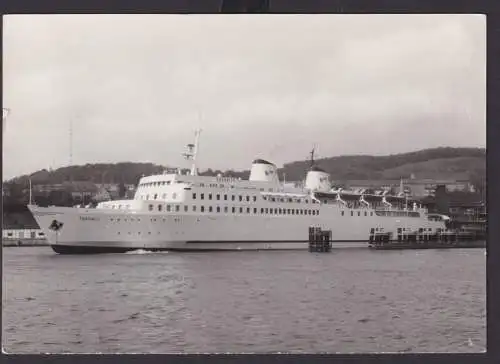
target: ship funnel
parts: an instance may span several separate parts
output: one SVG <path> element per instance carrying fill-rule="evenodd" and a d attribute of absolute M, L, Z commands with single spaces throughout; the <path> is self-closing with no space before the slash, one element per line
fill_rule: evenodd
<path fill-rule="evenodd" d="M 272 163 L 262 159 L 258 159 L 253 161 L 251 170 L 249 178 L 250 181 L 257 181 L 274 182 L 279 183 L 278 172 L 277 167 Z"/>
<path fill-rule="evenodd" d="M 329 174 L 320 168 L 315 166 L 313 166 L 307 174 L 306 181 L 306 188 L 312 191 L 327 192 L 331 190 L 331 184 L 329 180 Z"/>

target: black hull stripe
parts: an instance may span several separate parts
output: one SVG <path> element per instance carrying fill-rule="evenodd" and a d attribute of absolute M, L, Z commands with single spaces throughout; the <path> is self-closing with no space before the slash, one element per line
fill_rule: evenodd
<path fill-rule="evenodd" d="M 233 240 L 229 240 L 225 241 L 226 240 L 218 241 L 186 241 L 186 244 L 197 244 L 218 243 L 229 244 L 234 243 L 232 244 L 249 243 L 264 243 L 262 244 L 271 243 L 308 243 L 310 240 L 236 240 L 238 241 Z M 330 242 L 335 243 L 368 243 L 367 238 L 362 240 L 330 240 Z"/>
<path fill-rule="evenodd" d="M 110 247 L 82 246 L 54 245 L 50 246 L 56 253 L 65 255 L 76 254 L 84 255 L 87 254 L 97 254 L 120 253 L 124 253 L 136 250 L 141 250 L 153 252 L 171 251 L 186 252 L 203 252 L 224 251 L 229 252 L 250 250 L 255 251 L 259 249 L 241 249 L 228 248 L 224 249 L 206 248 L 197 249 L 175 248 L 132 248 Z M 304 248 L 292 248 L 286 250 L 304 250 Z M 282 250 L 280 249 L 260 249 L 268 251 L 273 250 Z"/>

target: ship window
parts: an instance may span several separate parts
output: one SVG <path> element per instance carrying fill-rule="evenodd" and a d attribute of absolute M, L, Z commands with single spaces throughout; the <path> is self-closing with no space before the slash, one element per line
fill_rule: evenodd
<path fill-rule="evenodd" d="M 255 213 L 253 214 L 257 214 L 257 208 L 254 208 L 253 212 Z"/>
<path fill-rule="evenodd" d="M 243 196 L 239 195 L 239 201 L 242 201 L 243 200 Z"/>
<path fill-rule="evenodd" d="M 253 196 L 253 201 L 256 202 L 257 198 L 256 196 Z"/>
<path fill-rule="evenodd" d="M 243 213 L 243 209 L 241 206 L 239 209 L 240 214 L 241 213 Z"/>
<path fill-rule="evenodd" d="M 192 211 L 195 212 L 196 212 L 196 205 L 193 205 L 192 207 Z"/>
<path fill-rule="evenodd" d="M 167 194 L 164 193 L 162 196 L 163 199 L 166 199 L 167 195 Z"/>
<path fill-rule="evenodd" d="M 176 199 L 177 195 L 178 194 L 174 193 L 172 195 L 172 199 Z"/>
<path fill-rule="evenodd" d="M 224 208 L 224 212 L 227 213 L 228 213 L 228 208 L 226 205 Z"/>
<path fill-rule="evenodd" d="M 246 201 L 249 202 L 250 200 L 250 196 L 246 196 Z"/>
<path fill-rule="evenodd" d="M 263 196 L 263 199 L 266 200 L 267 200 L 267 196 Z"/>
<path fill-rule="evenodd" d="M 280 207 L 278 210 L 279 215 L 280 214 L 282 214 L 282 210 Z M 283 211 L 284 213 L 284 210 Z"/>
<path fill-rule="evenodd" d="M 196 193 L 193 193 L 192 195 L 192 199 L 196 199 Z"/>
<path fill-rule="evenodd" d="M 320 210 L 316 210 L 316 215 L 319 215 L 320 214 Z"/>
<path fill-rule="evenodd" d="M 260 191 L 264 191 L 265 189 L 264 188 L 260 188 Z"/>
<path fill-rule="evenodd" d="M 290 216 L 291 212 L 291 209 L 288 209 L 287 211 L 287 215 L 288 213 Z"/>
<path fill-rule="evenodd" d="M 149 206 L 149 211 L 152 211 L 153 210 L 153 206 L 151 203 Z"/>
<path fill-rule="evenodd" d="M 370 216 L 373 216 L 373 212 L 370 212 Z"/>
<path fill-rule="evenodd" d="M 235 201 L 235 195 L 232 195 L 231 198 L 232 201 Z"/>
<path fill-rule="evenodd" d="M 211 192 L 208 196 L 208 199 L 211 200 L 212 200 L 212 196 Z"/>
<path fill-rule="evenodd" d="M 170 212 L 171 210 L 171 205 L 166 205 L 166 211 Z"/>
<path fill-rule="evenodd" d="M 158 211 L 162 211 L 162 205 L 158 205 Z"/>
<path fill-rule="evenodd" d="M 180 209 L 180 206 L 178 205 L 176 205 L 176 211 L 177 213 Z"/>
<path fill-rule="evenodd" d="M 204 198 L 204 193 L 201 193 L 200 196 L 201 200 L 205 199 Z"/>
<path fill-rule="evenodd" d="M 184 211 L 187 212 L 188 212 L 188 206 L 186 205 L 184 205 Z"/>
<path fill-rule="evenodd" d="M 354 216 L 354 213 L 355 212 L 351 211 L 351 216 Z"/>
<path fill-rule="evenodd" d="M 205 209 L 204 206 L 201 206 L 200 208 L 202 213 L 203 212 L 204 212 Z"/>
<path fill-rule="evenodd" d="M 209 206 L 209 212 L 212 212 L 213 211 L 213 207 L 211 206 Z"/>
<path fill-rule="evenodd" d="M 292 199 L 290 198 L 289 197 L 288 202 L 292 202 Z"/>
<path fill-rule="evenodd" d="M 232 213 L 235 213 L 236 212 L 236 208 L 234 207 L 232 207 Z"/>
<path fill-rule="evenodd" d="M 307 205 L 309 202 L 309 200 L 306 199 L 305 202 Z"/>
<path fill-rule="evenodd" d="M 265 214 L 268 214 L 268 210 L 270 209 L 266 208 L 265 209 Z"/>
<path fill-rule="evenodd" d="M 225 193 L 224 198 L 224 200 L 227 200 L 227 196 L 228 197 Z"/>
<path fill-rule="evenodd" d="M 245 212 L 250 213 L 250 208 L 247 207 L 247 211 Z"/>
<path fill-rule="evenodd" d="M 220 208 L 218 205 L 216 208 L 216 212 L 220 213 Z"/>
<path fill-rule="evenodd" d="M 341 211 L 341 216 L 344 216 L 344 211 Z"/>
<path fill-rule="evenodd" d="M 271 188 L 269 188 L 268 191 L 271 192 L 274 190 Z"/>
<path fill-rule="evenodd" d="M 217 194 L 216 197 L 217 200 L 220 200 L 220 194 Z"/>
<path fill-rule="evenodd" d="M 364 216 L 367 216 L 367 211 L 365 211 L 364 214 Z"/>

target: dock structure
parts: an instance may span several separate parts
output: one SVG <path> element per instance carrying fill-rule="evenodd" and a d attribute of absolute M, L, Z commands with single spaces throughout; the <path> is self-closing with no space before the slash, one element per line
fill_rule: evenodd
<path fill-rule="evenodd" d="M 482 248 L 486 247 L 484 236 L 478 236 L 468 231 L 454 230 L 439 230 L 434 233 L 420 229 L 417 231 L 402 231 L 400 228 L 397 235 L 394 240 L 391 233 L 378 232 L 372 229 L 369 239 L 368 247 L 374 249 L 383 250 L 406 249 L 432 249 L 455 248 Z"/>
<path fill-rule="evenodd" d="M 309 252 L 330 252 L 332 247 L 331 240 L 332 234 L 331 230 L 323 230 L 319 227 L 309 227 Z"/>

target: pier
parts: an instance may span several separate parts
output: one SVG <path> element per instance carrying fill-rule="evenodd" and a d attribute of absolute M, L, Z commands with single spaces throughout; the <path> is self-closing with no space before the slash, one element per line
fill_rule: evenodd
<path fill-rule="evenodd" d="M 368 247 L 372 249 L 383 250 L 408 249 L 427 249 L 472 248 L 486 248 L 486 242 L 484 234 L 476 234 L 472 232 L 464 230 L 448 230 L 438 231 L 432 234 L 423 230 L 407 232 L 399 230 L 397 235 L 394 239 L 391 233 L 378 232 L 372 229 L 369 239 Z"/>
<path fill-rule="evenodd" d="M 318 227 L 309 227 L 309 252 L 330 252 L 332 247 L 331 242 L 331 238 L 332 234 L 331 230 L 323 230 Z"/>

